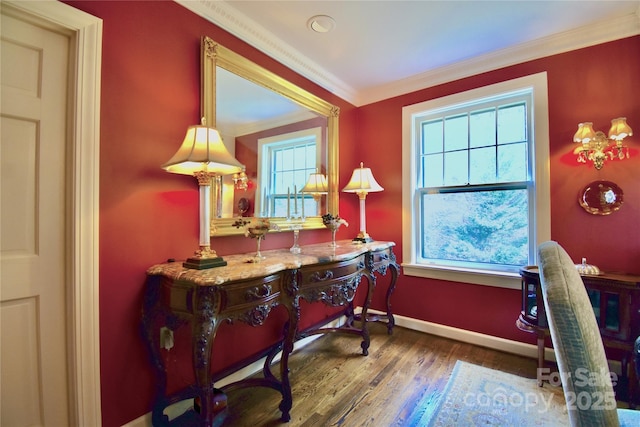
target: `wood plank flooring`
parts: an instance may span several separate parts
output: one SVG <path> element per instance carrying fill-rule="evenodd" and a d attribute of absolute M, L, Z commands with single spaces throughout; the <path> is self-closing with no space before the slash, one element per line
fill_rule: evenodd
<path fill-rule="evenodd" d="M 293 404 L 290 423 L 281 423 L 278 406 L 282 396 L 274 390 L 266 388 L 248 388 L 230 392 L 228 398 L 229 414 L 223 426 L 257 427 L 261 426 L 318 427 L 338 426 L 347 427 L 371 427 L 402 426 L 417 402 L 429 395 L 434 409 L 457 360 L 461 360 L 526 377 L 535 378 L 537 365 L 535 360 L 414 331 L 396 326 L 392 335 L 386 334 L 386 326 L 380 323 L 371 323 L 371 343 L 369 356 L 361 356 L 360 338 L 351 335 L 333 334 L 325 335 L 304 348 L 294 352 L 290 359 L 290 375 L 293 397 Z"/>

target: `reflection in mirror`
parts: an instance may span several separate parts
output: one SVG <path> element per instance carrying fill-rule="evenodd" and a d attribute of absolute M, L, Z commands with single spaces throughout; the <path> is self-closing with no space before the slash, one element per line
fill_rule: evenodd
<path fill-rule="evenodd" d="M 303 196 L 298 190 L 302 189 L 310 174 L 317 170 L 326 171 L 327 118 L 313 112 L 274 92 L 218 67 L 216 71 L 216 103 L 217 109 L 216 126 L 226 143 L 234 149 L 236 159 L 245 166 L 247 185 L 237 185 L 238 177 L 233 182 L 228 179 L 222 192 L 223 202 L 217 217 L 244 216 L 283 217 L 302 216 L 304 208 L 305 215 L 316 216 L 321 214 L 322 206 L 310 195 Z M 296 209 L 285 209 L 293 204 Z"/>
<path fill-rule="evenodd" d="M 307 217 L 303 228 L 321 228 L 322 224 L 320 216 L 328 211 L 337 214 L 338 199 L 337 182 L 337 142 L 338 108 L 297 87 L 209 39 L 204 36 L 202 46 L 202 113 L 206 121 L 219 130 L 228 148 L 245 167 L 244 174 L 225 177 L 214 183 L 212 210 L 213 235 L 235 234 L 243 232 L 230 226 L 237 216 L 255 216 L 270 217 L 273 222 L 286 224 L 286 218 Z M 326 176 L 328 184 L 324 192 L 302 192 L 309 190 L 308 181 L 317 173 Z"/>
<path fill-rule="evenodd" d="M 318 216 L 322 208 L 312 196 L 301 192 L 309 176 L 319 169 L 323 170 L 326 163 L 324 160 L 326 132 L 326 118 L 318 118 L 292 123 L 291 128 L 301 129 L 288 132 L 281 128 L 273 136 L 258 138 L 258 164 L 259 192 L 257 206 L 261 207 L 261 216 L 295 218 L 309 216 Z"/>

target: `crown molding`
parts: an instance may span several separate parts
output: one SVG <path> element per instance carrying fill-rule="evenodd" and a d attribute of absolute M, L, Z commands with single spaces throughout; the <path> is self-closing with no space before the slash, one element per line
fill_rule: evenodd
<path fill-rule="evenodd" d="M 210 0 L 174 0 L 179 4 L 220 27 L 327 90 L 356 106 L 364 105 L 478 74 L 536 59 L 640 34 L 640 7 L 633 13 L 617 18 L 603 21 L 569 31 L 542 38 L 435 69 L 391 83 L 358 90 L 348 85 L 281 39 L 279 39 L 259 24 L 222 1 Z"/>
<path fill-rule="evenodd" d="M 213 23 L 296 72 L 341 98 L 347 100 L 356 98 L 356 91 L 337 77 L 292 47 L 286 42 L 278 38 L 260 24 L 241 13 L 223 1 L 209 0 L 173 0 L 177 3 L 207 20 Z"/>
<path fill-rule="evenodd" d="M 640 34 L 640 7 L 637 12 L 618 18 L 539 39 L 517 45 L 429 71 L 384 85 L 370 88 L 358 93 L 358 97 L 352 101 L 357 107 L 456 80 L 525 62 L 586 47 L 595 45 Z"/>

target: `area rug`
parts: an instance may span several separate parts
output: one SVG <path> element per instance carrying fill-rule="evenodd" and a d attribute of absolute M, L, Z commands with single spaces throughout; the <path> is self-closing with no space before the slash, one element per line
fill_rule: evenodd
<path fill-rule="evenodd" d="M 561 387 L 555 387 L 545 383 L 543 387 L 538 387 L 536 380 L 518 376 L 457 360 L 450 378 L 435 410 L 421 410 L 420 404 L 417 405 L 406 425 L 418 427 L 485 426 L 569 426 L 569 421 L 564 397 Z"/>

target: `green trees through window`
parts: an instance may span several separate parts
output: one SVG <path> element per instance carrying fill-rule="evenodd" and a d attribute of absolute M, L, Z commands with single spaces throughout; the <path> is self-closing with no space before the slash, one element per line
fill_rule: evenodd
<path fill-rule="evenodd" d="M 422 198 L 423 211 L 422 258 L 447 262 L 458 262 L 484 264 L 499 264 L 515 266 L 525 265 L 528 261 L 528 242 L 529 238 L 528 219 L 528 197 L 526 189 L 475 191 L 448 193 L 424 194 Z"/>

